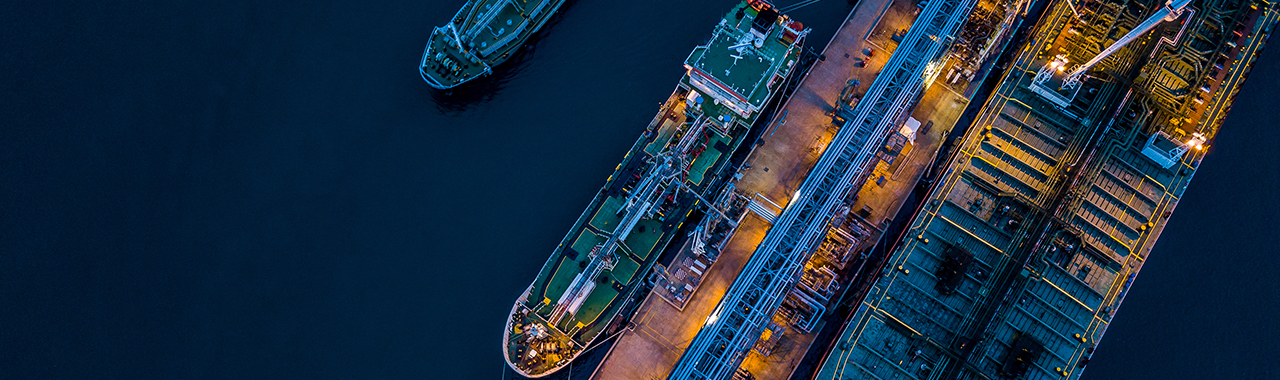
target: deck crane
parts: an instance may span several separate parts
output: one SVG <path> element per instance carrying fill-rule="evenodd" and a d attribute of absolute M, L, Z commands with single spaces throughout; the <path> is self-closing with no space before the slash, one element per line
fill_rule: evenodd
<path fill-rule="evenodd" d="M 1082 74 L 1101 61 L 1147 32 L 1154 28 L 1162 22 L 1174 20 L 1181 16 L 1183 10 L 1190 4 L 1191 0 L 1167 0 L 1164 5 L 1147 19 L 1105 49 L 1096 56 L 1064 77 L 1061 88 L 1073 88 L 1079 84 Z M 1065 71 L 1066 61 L 1063 56 L 1048 63 L 1037 74 L 1035 81 L 1041 83 L 1047 81 L 1054 70 Z"/>

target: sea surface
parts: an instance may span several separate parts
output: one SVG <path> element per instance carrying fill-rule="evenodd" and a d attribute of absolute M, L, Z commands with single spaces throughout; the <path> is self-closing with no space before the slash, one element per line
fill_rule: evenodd
<path fill-rule="evenodd" d="M 429 89 L 415 69 L 431 28 L 446 22 L 464 1 L 364 2 L 306 1 L 134 2 L 130 1 L 0 2 L 0 379 L 332 378 L 509 379 L 500 351 L 502 328 L 512 305 L 682 75 L 681 62 L 735 1 L 571 1 L 521 54 L 482 82 L 447 93 Z M 1205 161 L 1085 374 L 1085 379 L 1278 379 L 1280 292 L 1280 197 L 1280 118 L 1280 48 L 1265 51 Z M 814 29 L 808 43 L 821 49 L 852 7 L 845 0 L 825 0 L 791 14 Z"/>

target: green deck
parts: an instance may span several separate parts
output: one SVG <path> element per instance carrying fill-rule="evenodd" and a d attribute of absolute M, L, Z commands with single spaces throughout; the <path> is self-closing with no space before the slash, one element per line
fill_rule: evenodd
<path fill-rule="evenodd" d="M 674 135 L 676 130 L 682 127 L 684 120 L 683 116 L 679 120 L 674 121 L 669 119 L 665 119 L 659 130 L 657 138 L 645 147 L 644 152 L 651 156 L 657 156 L 668 143 Z"/>
<path fill-rule="evenodd" d="M 800 49 L 781 43 L 777 38 L 782 27 L 776 25 L 760 49 L 751 45 L 749 57 L 735 60 L 731 55 L 739 54 L 727 48 L 751 33 L 751 22 L 756 13 L 743 3 L 747 10 L 743 20 L 734 19 L 736 11 L 726 15 L 725 25 L 718 26 L 710 44 L 698 47 L 690 56 L 689 62 L 708 71 L 716 78 L 748 95 L 760 104 L 773 92 L 766 86 L 775 73 L 785 74 L 784 61 L 794 60 Z M 605 241 L 621 221 L 618 211 L 626 201 L 625 194 L 601 194 L 594 200 L 555 255 L 560 258 L 547 263 L 535 283 L 534 289 L 525 306 L 536 309 L 542 304 L 548 304 L 538 310 L 539 315 L 549 317 L 556 302 L 589 260 L 590 253 L 595 246 Z M 698 108 L 687 108 L 683 96 L 688 90 L 678 90 L 666 104 L 666 108 L 655 119 L 654 136 L 640 138 L 610 181 L 629 181 L 634 173 L 623 172 L 631 160 L 646 159 L 662 152 L 677 141 L 676 137 L 694 115 L 702 114 L 708 119 L 735 113 L 709 99 Z M 677 224 L 687 216 L 687 209 L 679 209 L 679 215 L 667 215 L 665 222 L 653 219 L 641 219 L 616 252 L 618 260 L 613 269 L 604 272 L 605 276 L 629 288 L 642 272 L 650 267 L 673 234 L 664 230 L 664 223 Z M 693 158 L 685 179 L 691 188 L 703 189 L 714 172 L 723 169 L 731 152 L 740 144 L 745 134 L 744 128 L 736 128 L 740 124 L 750 125 L 754 120 L 738 120 L 725 127 L 733 133 L 728 136 L 708 130 L 710 135 L 701 153 Z M 571 329 L 579 322 L 588 325 L 594 323 L 615 299 L 617 294 L 608 284 L 598 284 L 576 315 L 565 318 L 573 322 L 562 322 L 560 326 Z M 588 334 L 576 334 L 575 339 L 584 344 L 595 336 Z M 570 248 L 578 254 L 572 258 L 562 248 Z M 688 76 L 681 80 L 682 86 L 688 86 Z M 716 150 L 717 145 L 728 147 L 727 151 Z"/>
<path fill-rule="evenodd" d="M 693 184 L 701 186 L 706 175 L 709 169 L 719 165 L 714 165 L 721 161 L 721 157 L 728 157 L 714 147 L 719 143 L 723 143 L 726 146 L 732 146 L 733 140 L 728 137 L 713 134 L 707 143 L 706 150 L 700 154 L 690 167 L 688 173 L 688 181 Z"/>
<path fill-rule="evenodd" d="M 775 62 L 763 55 L 750 55 L 742 56 L 728 48 L 738 43 L 738 35 L 731 33 L 718 34 L 707 49 L 701 49 L 696 52 L 692 64 L 718 79 L 736 92 L 749 98 L 759 85 L 770 78 L 763 75 L 770 71 Z M 785 50 L 786 46 L 774 41 L 769 41 L 760 50 L 767 50 L 775 45 Z M 744 23 L 746 28 L 750 28 L 749 23 Z M 753 102 L 758 108 L 760 103 Z M 735 55 L 743 58 L 735 59 Z M 754 49 L 753 46 L 746 49 Z"/>
<path fill-rule="evenodd" d="M 695 49 L 685 62 L 687 66 L 693 67 L 709 75 L 745 99 L 758 110 L 763 107 L 765 102 L 781 84 L 779 75 L 789 72 L 794 65 L 798 51 L 797 45 L 789 45 L 778 39 L 783 25 L 775 25 L 769 34 L 760 41 L 760 46 L 756 47 L 752 42 L 752 22 L 757 13 L 754 9 L 745 5 L 745 17 L 740 20 L 727 16 L 724 24 L 718 26 L 709 44 Z"/>
<path fill-rule="evenodd" d="M 599 284 L 587 299 L 578 313 L 572 320 L 576 321 L 584 325 L 593 325 L 606 307 L 615 301 L 619 294 L 617 291 L 605 284 Z"/>
<path fill-rule="evenodd" d="M 625 199 L 618 197 L 608 197 L 600 208 L 596 210 L 595 214 L 588 225 L 600 231 L 613 231 L 621 219 L 615 212 L 623 206 Z M 579 250 L 575 247 L 574 249 L 581 253 L 588 253 L 589 249 L 586 251 Z"/>
<path fill-rule="evenodd" d="M 652 158 L 669 150 L 693 123 L 688 122 L 699 117 L 716 122 L 706 130 L 706 142 L 697 142 L 700 153 L 684 159 L 690 160 L 684 186 L 700 193 L 702 197 L 713 196 L 716 174 L 725 168 L 732 153 L 742 142 L 759 112 L 753 112 L 744 117 L 706 98 L 700 107 L 687 107 L 689 94 L 697 91 L 702 97 L 708 94 L 691 87 L 687 74 L 649 126 L 648 132 L 637 140 L 623 161 L 553 253 L 517 309 L 530 311 L 529 316 L 513 319 L 512 330 L 518 325 L 526 329 L 532 324 L 545 324 L 574 279 L 590 263 L 592 250 L 609 238 L 623 221 L 618 211 L 625 206 L 636 173 L 642 173 Z M 616 260 L 612 269 L 585 281 L 593 281 L 595 285 L 575 313 L 567 313 L 556 325 L 550 339 L 567 336 L 564 342 L 577 348 L 563 348 L 559 353 L 539 351 L 542 358 L 518 357 L 521 368 L 529 366 L 530 374 L 544 373 L 557 364 L 546 361 L 562 361 L 589 344 L 606 329 L 622 308 L 628 295 L 640 282 L 682 225 L 696 201 L 695 197 L 685 194 L 674 197 L 675 203 L 662 199 L 664 214 L 656 212 L 648 219 L 640 219 L 614 253 Z M 785 75 L 790 72 L 774 62 L 794 61 L 800 47 L 782 46 L 777 39 L 781 27 L 776 27 L 765 39 L 767 45 L 753 62 L 741 61 L 731 72 L 732 83 L 749 87 L 747 94 L 762 94 L 758 104 L 763 104 L 773 91 L 765 86 L 775 73 Z M 736 9 L 726 16 L 725 25 L 741 25 L 743 29 L 729 29 L 718 27 L 712 43 L 698 48 L 704 52 L 709 48 L 728 51 L 725 43 L 750 33 L 752 12 L 743 20 L 735 20 Z M 723 63 L 724 53 L 703 54 L 703 62 L 714 68 Z M 519 337 L 509 341 L 508 353 L 532 347 L 523 347 Z M 720 119 L 720 114 L 732 117 Z"/>
<path fill-rule="evenodd" d="M 737 117 L 737 114 L 735 113 L 727 107 L 719 105 L 713 102 L 707 101 L 700 105 L 699 106 L 701 112 L 709 118 L 717 119 L 722 115 L 726 115 L 732 117 Z"/>
<path fill-rule="evenodd" d="M 583 230 L 572 246 L 573 249 L 579 253 L 579 258 L 580 260 L 582 255 L 588 254 L 595 245 L 606 240 L 605 236 L 600 236 L 593 233 L 591 231 Z"/>
<path fill-rule="evenodd" d="M 630 283 L 630 281 L 638 271 L 641 264 L 627 256 L 620 255 L 615 267 L 611 272 L 611 274 L 615 280 L 621 283 Z"/>
<path fill-rule="evenodd" d="M 632 231 L 625 241 L 626 247 L 632 250 L 637 258 L 644 260 L 648 259 L 658 242 L 668 235 L 661 232 L 662 223 L 655 220 L 645 219 L 637 223 L 637 228 Z M 644 227 L 644 232 L 640 232 L 640 227 Z"/>

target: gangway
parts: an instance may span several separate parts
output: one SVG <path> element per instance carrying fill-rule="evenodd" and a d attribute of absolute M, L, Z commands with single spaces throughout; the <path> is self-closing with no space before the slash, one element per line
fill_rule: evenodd
<path fill-rule="evenodd" d="M 796 282 L 802 267 L 848 192 L 860 186 L 867 167 L 878 147 L 918 96 L 926 83 L 932 81 L 941 66 L 937 62 L 970 12 L 976 0 L 938 0 L 929 2 L 888 62 L 804 181 L 721 301 L 708 318 L 670 374 L 669 379 L 727 379 L 731 377 Z"/>

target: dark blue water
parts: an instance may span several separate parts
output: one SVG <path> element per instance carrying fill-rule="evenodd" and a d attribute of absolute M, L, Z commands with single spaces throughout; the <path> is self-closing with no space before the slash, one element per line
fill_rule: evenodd
<path fill-rule="evenodd" d="M 1273 38 L 1270 46 L 1259 57 L 1207 155 L 1136 280 L 1085 373 L 1084 379 L 1280 379 L 1280 326 L 1275 319 L 1280 313 L 1280 119 L 1280 100 L 1274 92 L 1280 87 L 1280 39 Z"/>
<path fill-rule="evenodd" d="M 501 329 L 511 305 L 682 75 L 681 61 L 733 2 L 577 1 L 568 5 L 528 50 L 484 83 L 446 95 L 430 90 L 415 72 L 428 32 L 455 13 L 462 0 L 399 3 L 285 2 L 5 2 L 0 5 L 0 321 L 0 378 L 372 378 L 495 379 L 502 376 Z M 1274 378 L 1277 299 L 1277 177 L 1275 101 L 1279 48 L 1263 57 L 1201 170 L 1090 367 L 1089 378 Z M 843 0 L 828 0 L 792 14 L 815 29 L 810 45 L 823 46 L 850 8 Z"/>

